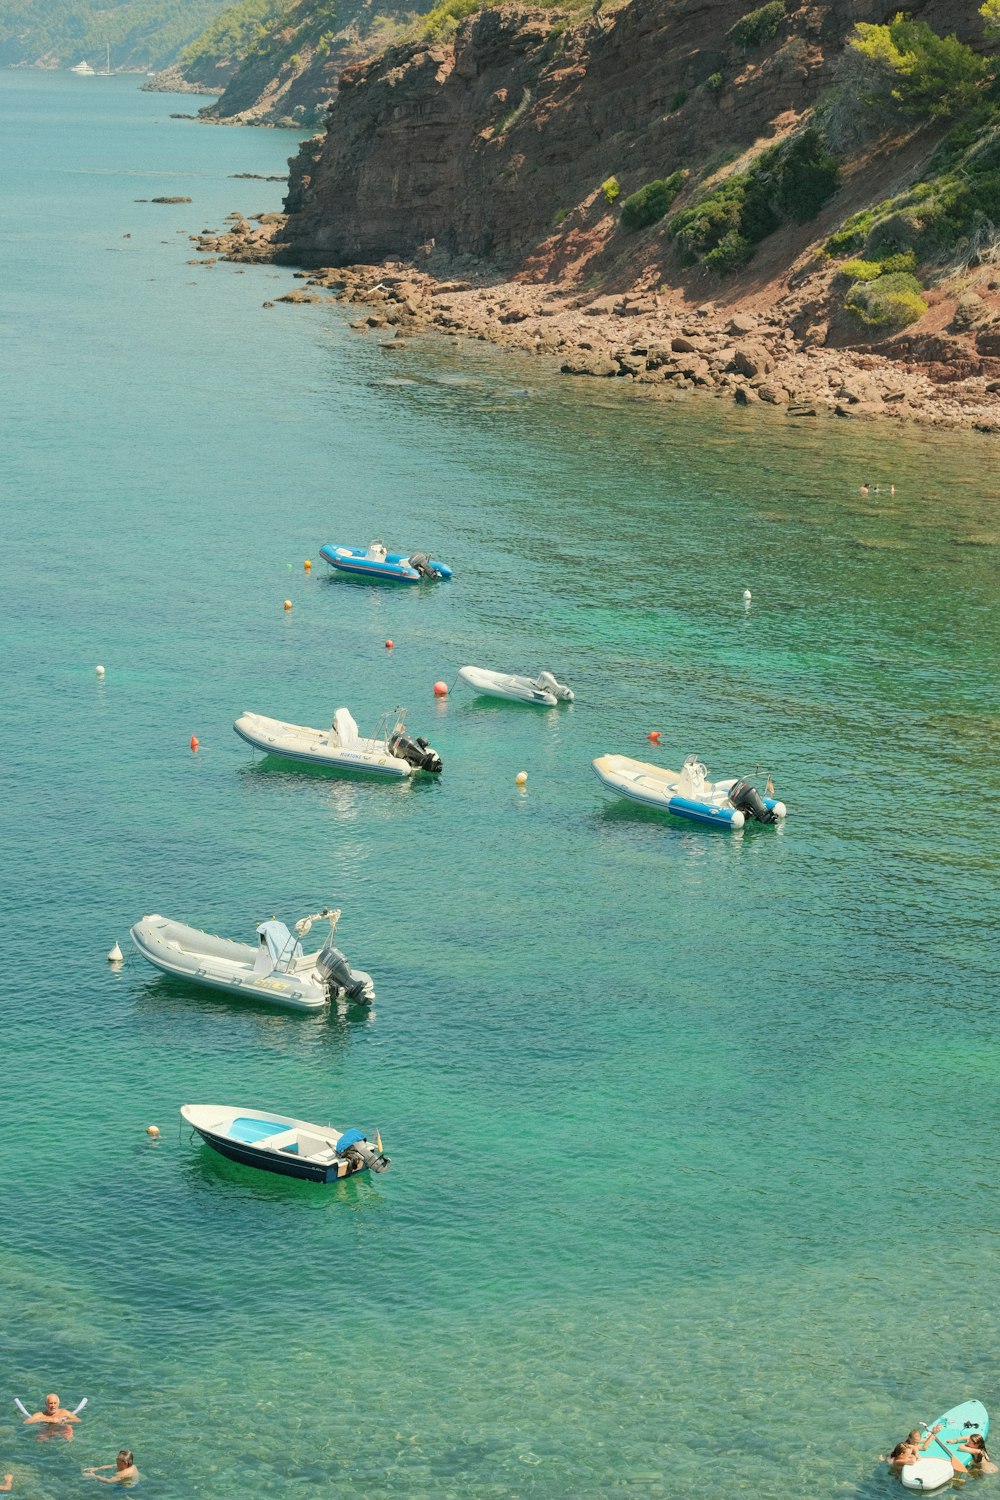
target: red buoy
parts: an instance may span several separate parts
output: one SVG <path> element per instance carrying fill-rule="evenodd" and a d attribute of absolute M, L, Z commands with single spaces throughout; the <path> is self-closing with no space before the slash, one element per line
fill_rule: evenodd
<path fill-rule="evenodd" d="M 387 639 L 385 642 L 386 649 L 390 650 L 394 648 L 394 643 L 392 639 Z"/>
<path fill-rule="evenodd" d="M 659 744 L 661 740 L 661 731 L 652 731 L 647 734 L 647 739 L 654 744 Z"/>
<path fill-rule="evenodd" d="M 192 734 L 190 741 L 190 748 L 193 753 L 198 751 L 200 742 L 196 736 Z"/>
<path fill-rule="evenodd" d="M 434 683 L 433 691 L 435 696 L 443 697 L 448 695 L 448 687 L 445 682 L 440 680 Z"/>

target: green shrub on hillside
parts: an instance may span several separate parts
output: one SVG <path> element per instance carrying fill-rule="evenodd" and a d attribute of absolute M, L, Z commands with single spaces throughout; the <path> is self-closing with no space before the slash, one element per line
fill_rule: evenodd
<path fill-rule="evenodd" d="M 652 225 L 663 218 L 683 185 L 687 174 L 682 170 L 678 170 L 665 179 L 653 180 L 625 199 L 622 204 L 621 223 L 624 230 L 633 231 Z"/>
<path fill-rule="evenodd" d="M 826 151 L 818 130 L 810 128 L 761 154 L 745 172 L 731 175 L 710 194 L 676 216 L 670 225 L 685 259 L 689 261 L 702 257 L 717 270 L 729 271 L 750 258 L 745 246 L 753 247 L 786 221 L 807 222 L 837 189 L 838 160 Z M 721 254 L 707 259 L 718 248 Z"/>
<path fill-rule="evenodd" d="M 620 195 L 621 189 L 617 177 L 612 175 L 601 184 L 601 190 L 607 203 L 612 206 Z"/>
<path fill-rule="evenodd" d="M 769 0 L 769 2 L 741 17 L 730 30 L 729 37 L 737 45 L 746 49 L 757 46 L 774 38 L 786 13 L 785 0 Z"/>
<path fill-rule="evenodd" d="M 904 112 L 933 119 L 950 116 L 974 103 L 983 85 L 991 75 L 990 64 L 953 36 L 941 37 L 924 21 L 915 21 L 898 13 L 888 25 L 857 23 L 855 36 L 849 38 L 848 46 L 876 68 L 875 76 L 884 80 L 895 103 Z M 875 105 L 881 102 L 881 90 L 877 89 L 864 102 Z"/>
<path fill-rule="evenodd" d="M 887 255 L 883 258 L 874 260 L 856 259 L 848 260 L 837 269 L 837 276 L 851 282 L 870 282 L 887 275 L 903 272 L 912 272 L 916 266 L 916 253 L 912 250 Z"/>
<path fill-rule="evenodd" d="M 705 88 L 711 93 L 716 94 L 720 92 L 724 85 L 724 78 L 721 72 L 715 72 L 708 77 L 705 81 Z"/>
<path fill-rule="evenodd" d="M 480 10 L 484 0 L 441 0 L 424 16 L 422 24 L 422 35 L 430 41 L 441 41 L 454 34 L 460 21 Z"/>
<path fill-rule="evenodd" d="M 918 320 L 927 310 L 927 303 L 923 300 L 921 284 L 909 273 L 897 273 L 869 282 L 860 282 L 851 287 L 845 298 L 844 309 L 865 327 L 885 333 L 895 332 Z"/>
<path fill-rule="evenodd" d="M 730 230 L 715 247 L 704 256 L 703 263 L 706 267 L 720 274 L 725 275 L 746 265 L 752 258 L 755 252 L 755 245 L 743 235 L 734 230 Z"/>
<path fill-rule="evenodd" d="M 732 175 L 711 193 L 673 218 L 670 227 L 685 258 L 691 262 L 716 247 L 729 232 L 739 232 L 748 173 Z"/>
<path fill-rule="evenodd" d="M 238 4 L 231 5 L 181 53 L 180 64 L 185 73 L 193 79 L 208 75 L 221 63 L 234 62 L 242 58 L 266 31 L 268 26 L 282 10 L 288 0 L 239 0 Z"/>
<path fill-rule="evenodd" d="M 984 30 L 987 41 L 1000 41 L 1000 0 L 986 0 L 980 8 L 979 13 L 984 19 Z"/>

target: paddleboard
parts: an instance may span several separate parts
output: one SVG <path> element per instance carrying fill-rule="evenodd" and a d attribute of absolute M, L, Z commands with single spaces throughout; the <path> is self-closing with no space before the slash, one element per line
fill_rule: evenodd
<path fill-rule="evenodd" d="M 928 1493 L 940 1489 L 951 1482 L 954 1471 L 947 1454 L 953 1453 L 963 1467 L 968 1467 L 972 1455 L 948 1444 L 948 1440 L 965 1440 L 974 1433 L 980 1433 L 986 1440 L 989 1430 L 989 1418 L 985 1407 L 978 1400 L 969 1400 L 947 1411 L 932 1424 L 940 1429 L 935 1439 L 930 1442 L 916 1463 L 904 1466 L 901 1471 L 901 1480 L 904 1488 Z"/>

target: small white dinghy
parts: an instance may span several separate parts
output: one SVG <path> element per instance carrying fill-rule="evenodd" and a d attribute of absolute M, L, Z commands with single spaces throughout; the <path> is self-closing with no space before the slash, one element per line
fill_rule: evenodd
<path fill-rule="evenodd" d="M 417 769 L 439 774 L 442 768 L 441 757 L 424 740 L 410 738 L 399 714 L 390 733 L 386 726 L 381 736 L 367 738 L 360 736 L 356 722 L 346 707 L 336 709 L 331 727 L 324 730 L 293 724 L 246 711 L 234 723 L 234 730 L 241 738 L 265 753 L 341 771 L 353 771 L 394 778 L 407 778 Z"/>
<path fill-rule="evenodd" d="M 332 943 L 340 909 L 326 910 L 297 922 L 295 937 L 283 922 L 273 919 L 257 925 L 257 945 L 241 943 L 213 935 L 156 914 L 145 916 L 130 929 L 137 952 L 163 972 L 231 995 L 294 1010 L 317 1011 L 342 994 L 355 1001 L 370 1002 L 375 998 L 371 975 L 353 969 L 343 953 Z M 309 954 L 304 953 L 299 937 L 307 935 L 314 920 L 329 920 L 329 936 L 323 948 Z"/>
<path fill-rule="evenodd" d="M 542 670 L 534 680 L 526 676 L 498 672 L 473 666 L 462 666 L 458 676 L 481 694 L 498 698 L 548 707 L 555 706 L 558 701 L 574 702 L 574 693 L 569 687 L 559 683 L 551 673 Z"/>
<path fill-rule="evenodd" d="M 690 820 L 740 830 L 748 817 L 763 823 L 772 823 L 787 816 L 785 804 L 769 795 L 761 796 L 749 782 L 739 777 L 710 783 L 704 765 L 693 756 L 687 757 L 680 773 L 655 764 L 642 762 L 620 755 L 606 755 L 593 760 L 593 768 L 603 784 L 611 790 L 628 799 Z"/>
<path fill-rule="evenodd" d="M 333 1183 L 365 1170 L 381 1172 L 389 1168 L 391 1160 L 384 1153 L 378 1131 L 373 1144 L 356 1127 L 346 1130 L 316 1124 L 268 1111 L 228 1106 L 188 1104 L 181 1107 L 181 1116 L 211 1147 L 227 1158 L 244 1165 L 306 1180 Z"/>

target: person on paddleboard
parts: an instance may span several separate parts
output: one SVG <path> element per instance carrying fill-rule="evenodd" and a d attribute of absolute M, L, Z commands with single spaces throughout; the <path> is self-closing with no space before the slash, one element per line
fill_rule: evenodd
<path fill-rule="evenodd" d="M 930 1432 L 923 1439 L 919 1429 L 912 1429 L 906 1438 L 897 1444 L 886 1458 L 886 1462 L 893 1468 L 900 1468 L 917 1462 L 921 1453 L 933 1441 L 934 1433 Z"/>
<path fill-rule="evenodd" d="M 968 1469 L 983 1473 L 998 1473 L 998 1467 L 990 1459 L 983 1436 L 979 1433 L 974 1433 L 965 1438 L 945 1440 L 948 1446 L 969 1454 Z M 952 1464 L 956 1474 L 967 1472 L 957 1456 L 952 1454 Z"/>

